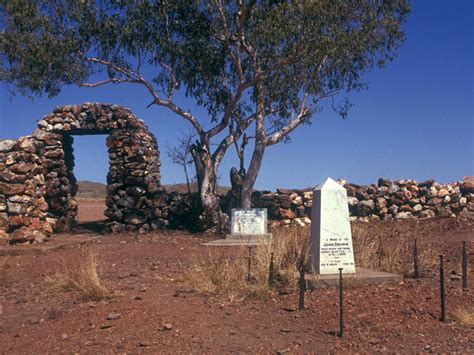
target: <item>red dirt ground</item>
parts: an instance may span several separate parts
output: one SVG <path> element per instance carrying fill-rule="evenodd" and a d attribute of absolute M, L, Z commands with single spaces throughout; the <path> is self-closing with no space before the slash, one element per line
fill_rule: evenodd
<path fill-rule="evenodd" d="M 78 215 L 77 217 L 79 222 L 88 222 L 106 219 L 103 213 L 106 207 L 105 204 L 105 200 L 96 199 L 98 200 L 78 200 Z"/>
<path fill-rule="evenodd" d="M 208 251 L 201 243 L 216 238 L 212 235 L 192 235 L 181 232 L 166 231 L 147 235 L 106 235 L 87 243 L 32 254 L 0 257 L 0 312 L 0 353 L 205 353 L 247 353 L 364 351 L 417 352 L 474 352 L 474 326 L 455 321 L 452 314 L 458 307 L 474 311 L 474 272 L 470 266 L 469 291 L 462 291 L 460 281 L 451 279 L 451 271 L 459 270 L 461 241 L 466 240 L 471 251 L 469 262 L 473 264 L 473 222 L 449 219 L 419 222 L 404 222 L 423 243 L 440 249 L 446 256 L 447 322 L 440 322 L 438 279 L 437 270 L 426 270 L 423 278 L 417 281 L 407 278 L 400 284 L 353 287 L 345 292 L 346 330 L 342 339 L 334 335 L 338 328 L 338 290 L 334 288 L 306 292 L 306 310 L 297 312 L 298 295 L 294 293 L 278 295 L 269 300 L 230 301 L 228 297 L 204 295 L 194 292 L 183 276 L 192 263 L 207 255 Z M 107 300 L 95 302 L 81 300 L 77 293 L 56 291 L 46 280 L 64 267 L 79 262 L 87 249 L 98 255 L 101 276 L 107 287 L 119 292 L 118 296 Z M 86 222 L 101 219 L 103 204 L 99 202 L 81 203 L 79 219 Z M 388 235 L 397 229 L 395 223 L 373 225 Z M 106 320 L 110 313 L 120 313 L 119 319 Z M 80 226 L 82 234 L 87 228 L 87 223 Z M 168 322 L 172 329 L 163 329 Z"/>

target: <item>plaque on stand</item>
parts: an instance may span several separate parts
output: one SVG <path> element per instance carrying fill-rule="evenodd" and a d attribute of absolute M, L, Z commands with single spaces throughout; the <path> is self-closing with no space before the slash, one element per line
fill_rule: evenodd
<path fill-rule="evenodd" d="M 206 243 L 204 245 L 246 245 L 250 246 L 271 243 L 272 241 L 272 234 L 267 232 L 267 209 L 253 208 L 255 209 L 232 209 L 231 222 L 231 233 L 226 235 L 226 239 L 221 239 Z"/>

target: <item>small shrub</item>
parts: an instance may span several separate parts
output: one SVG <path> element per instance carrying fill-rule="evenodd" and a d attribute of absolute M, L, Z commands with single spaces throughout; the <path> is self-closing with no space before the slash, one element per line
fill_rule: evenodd
<path fill-rule="evenodd" d="M 452 314 L 455 320 L 460 323 L 466 325 L 474 325 L 474 309 L 471 308 L 471 309 L 459 307 Z"/>
<path fill-rule="evenodd" d="M 81 257 L 79 262 L 69 262 L 65 267 L 63 271 L 58 273 L 49 280 L 55 289 L 63 291 L 78 291 L 83 299 L 90 300 L 99 300 L 110 297 L 113 294 L 103 285 L 98 273 L 97 267 L 98 267 L 96 256 L 90 251 L 85 257 Z"/>

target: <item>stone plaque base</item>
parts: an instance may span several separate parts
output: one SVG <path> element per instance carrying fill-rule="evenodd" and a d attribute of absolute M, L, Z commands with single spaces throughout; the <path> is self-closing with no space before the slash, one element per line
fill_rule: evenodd
<path fill-rule="evenodd" d="M 343 273 L 343 278 L 344 288 L 355 287 L 359 285 L 370 284 L 393 283 L 397 283 L 403 280 L 402 275 L 393 274 L 381 271 L 356 267 L 356 273 Z M 323 275 L 315 274 L 306 274 L 305 277 L 306 285 L 308 289 L 314 289 L 338 286 L 339 282 L 339 274 L 327 274 Z"/>
<path fill-rule="evenodd" d="M 213 246 L 247 246 L 262 245 L 269 244 L 273 242 L 273 237 L 271 233 L 265 233 L 267 234 L 251 235 L 244 235 L 228 234 L 225 239 L 219 239 L 205 243 L 202 245 Z"/>

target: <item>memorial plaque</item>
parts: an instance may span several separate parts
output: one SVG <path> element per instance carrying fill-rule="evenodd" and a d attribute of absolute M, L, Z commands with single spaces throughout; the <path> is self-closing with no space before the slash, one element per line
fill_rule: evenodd
<path fill-rule="evenodd" d="M 347 196 L 346 189 L 330 178 L 329 177 L 325 182 L 317 187 L 313 193 L 312 218 L 309 260 L 311 269 L 320 274 L 337 274 L 339 268 L 343 268 L 343 273 L 355 273 L 355 268 Z"/>
<path fill-rule="evenodd" d="M 267 209 L 232 209 L 231 228 L 231 235 L 260 235 L 267 234 Z"/>

